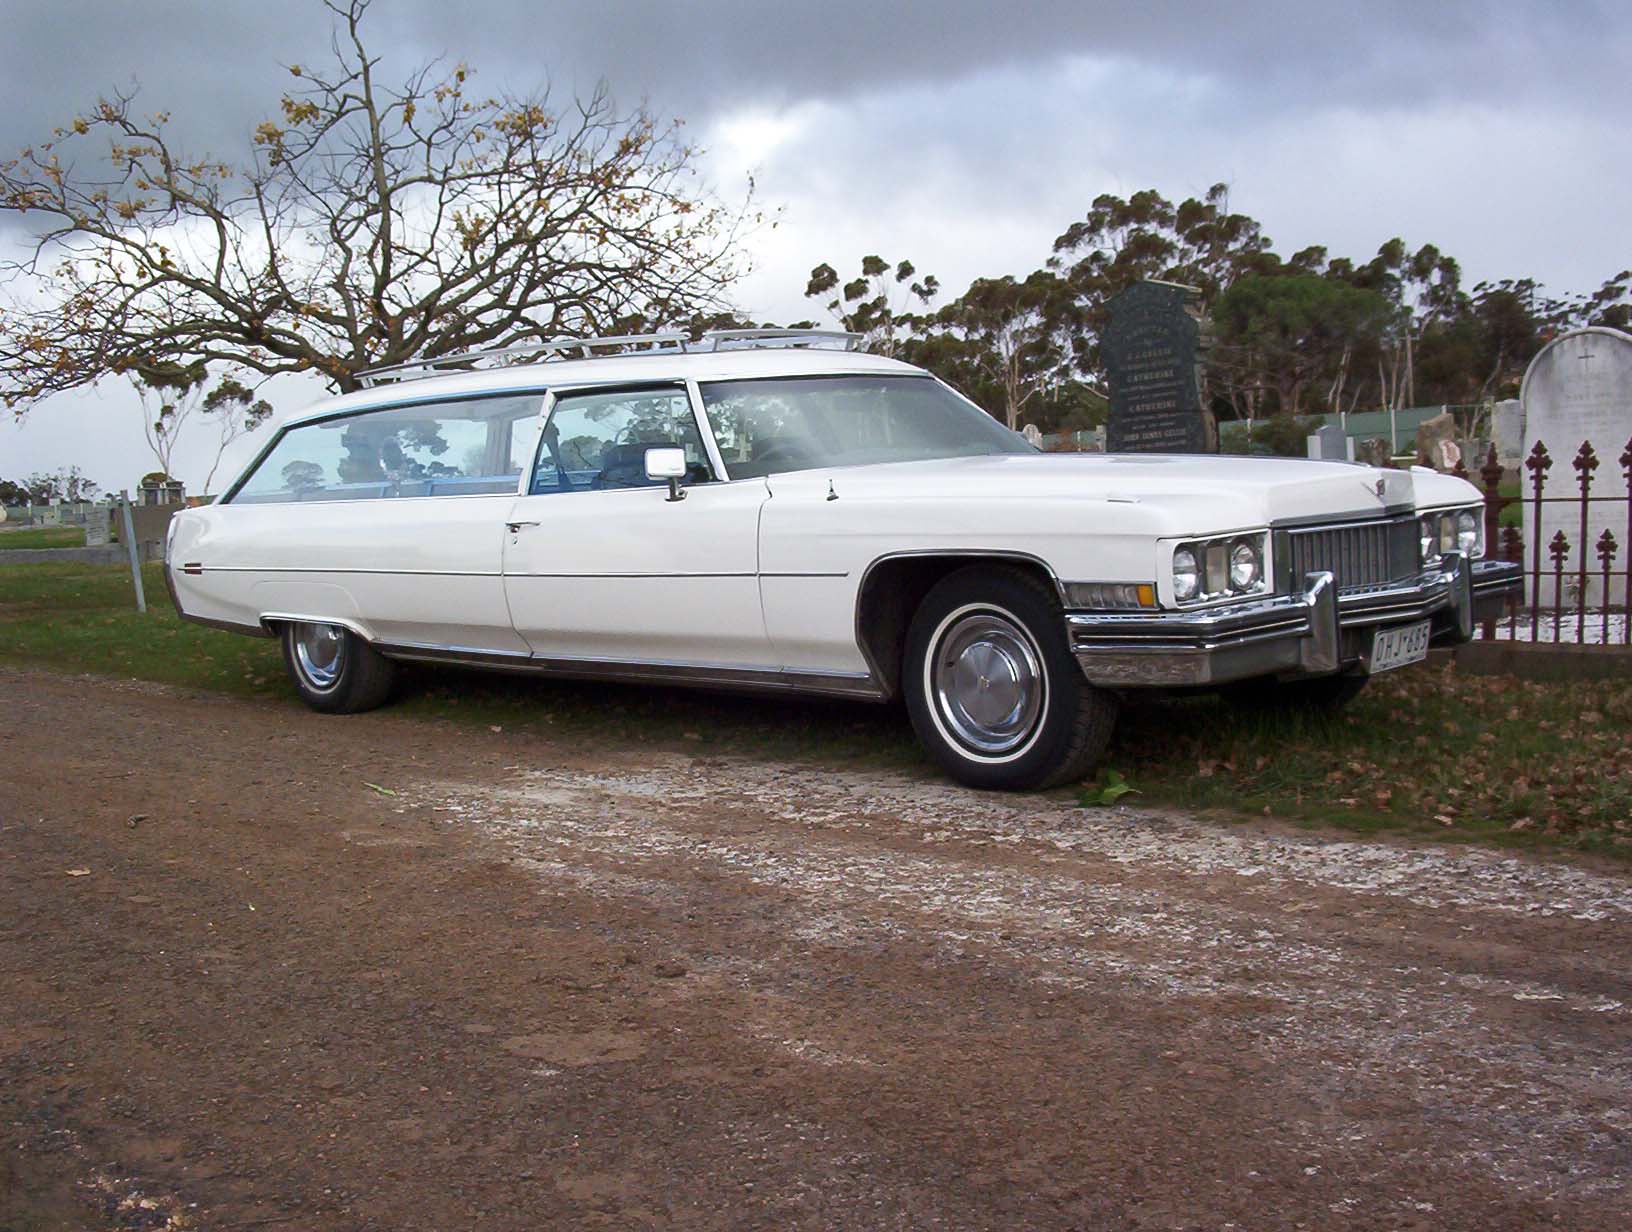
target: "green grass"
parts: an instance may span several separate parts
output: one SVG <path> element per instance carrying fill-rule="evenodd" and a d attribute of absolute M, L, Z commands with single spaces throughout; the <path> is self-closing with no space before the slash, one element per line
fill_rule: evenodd
<path fill-rule="evenodd" d="M 1268 716 L 1237 711 L 1211 696 L 1130 699 L 1098 783 L 1082 796 L 1103 799 L 1117 774 L 1139 794 L 1124 794 L 1120 802 L 1208 809 L 1241 820 L 1263 818 L 1361 833 L 1392 832 L 1509 846 L 1570 848 L 1632 858 L 1632 679 L 1555 685 L 1424 668 L 1381 676 L 1341 715 Z M 813 760 L 834 765 L 925 766 L 900 709 L 848 703 L 744 697 L 641 686 L 617 686 L 426 669 L 408 672 L 397 708 L 424 719 L 568 738 L 578 747 L 615 744 Z M 211 630 L 176 618 L 157 565 L 144 569 L 150 612 L 135 613 L 129 576 L 122 569 L 55 564 L 0 567 L 0 662 L 143 679 L 296 706 L 275 642 Z"/>
<path fill-rule="evenodd" d="M 1498 488 L 1499 495 L 1507 501 L 1499 515 L 1499 525 L 1504 527 L 1509 526 L 1523 528 L 1523 499 L 1527 493 L 1521 489 L 1521 481 L 1516 477 L 1509 476 L 1501 481 Z"/>
<path fill-rule="evenodd" d="M 0 551 L 11 550 L 72 547 L 85 546 L 85 532 L 82 527 L 68 526 L 36 527 L 8 530 L 0 528 Z"/>
<path fill-rule="evenodd" d="M 1455 841 L 1478 840 L 1505 846 L 1560 846 L 1632 856 L 1632 681 L 1555 684 L 1458 673 L 1448 666 L 1410 669 L 1377 677 L 1347 709 L 1337 714 L 1256 715 L 1240 712 L 1212 697 L 1135 705 L 1126 711 L 1110 764 L 1150 798 L 1193 807 L 1338 825 L 1359 832 L 1410 831 Z"/>

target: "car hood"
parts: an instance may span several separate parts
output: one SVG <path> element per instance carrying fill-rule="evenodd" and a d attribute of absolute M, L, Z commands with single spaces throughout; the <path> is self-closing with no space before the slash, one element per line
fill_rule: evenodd
<path fill-rule="evenodd" d="M 1138 507 L 1185 532 L 1372 514 L 1409 507 L 1477 502 L 1480 495 L 1470 483 L 1423 469 L 1383 470 L 1353 463 L 1228 455 L 1036 454 L 984 456 L 832 468 L 771 476 L 767 481 L 773 497 L 825 493 L 868 500 L 975 502 L 1077 499 Z"/>

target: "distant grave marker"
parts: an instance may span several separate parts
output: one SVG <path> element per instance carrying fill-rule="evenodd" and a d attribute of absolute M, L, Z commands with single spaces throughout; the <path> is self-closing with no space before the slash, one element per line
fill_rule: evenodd
<path fill-rule="evenodd" d="M 1342 428 L 1333 424 L 1324 424 L 1307 438 L 1308 456 L 1313 459 L 1351 461 L 1354 457 L 1354 449 L 1352 440 Z"/>
<path fill-rule="evenodd" d="M 94 505 L 85 510 L 85 545 L 89 547 L 106 546 L 110 541 L 110 508 L 106 505 Z"/>

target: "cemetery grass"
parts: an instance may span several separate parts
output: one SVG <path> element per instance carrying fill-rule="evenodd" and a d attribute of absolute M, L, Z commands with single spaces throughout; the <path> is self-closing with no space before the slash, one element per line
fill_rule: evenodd
<path fill-rule="evenodd" d="M 47 549 L 51 548 L 80 547 L 85 546 L 85 532 L 82 527 L 33 527 L 7 530 L 0 526 L 0 550 Z"/>
<path fill-rule="evenodd" d="M 1507 847 L 1581 850 L 1632 860 L 1632 683 L 1584 682 L 1556 684 L 1463 675 L 1448 667 L 1413 669 L 1380 676 L 1341 714 L 1266 715 L 1239 711 L 1212 697 L 1130 699 L 1101 771 L 1079 793 L 1085 807 L 1104 807 L 1103 801 L 1200 809 L 1237 821 L 1263 820 L 1359 833 L 1394 833 Z M 408 668 L 396 706 L 435 722 L 495 727 L 585 746 L 638 743 L 693 752 L 791 758 L 858 768 L 896 767 L 931 775 L 899 708 L 799 699 L 776 699 Z M 157 564 L 143 570 L 150 612 L 135 613 L 128 573 L 118 568 L 50 564 L 0 567 L 0 663 L 115 676 L 224 693 L 298 709 L 276 642 L 211 630 L 176 617 Z M 1118 782 L 1136 792 L 1118 796 Z"/>

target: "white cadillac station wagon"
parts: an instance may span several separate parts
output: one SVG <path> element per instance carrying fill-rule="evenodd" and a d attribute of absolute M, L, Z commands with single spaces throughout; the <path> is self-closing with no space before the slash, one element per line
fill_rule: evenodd
<path fill-rule="evenodd" d="M 576 340 L 446 359 L 371 374 L 370 388 L 326 401 L 285 425 L 217 504 L 181 512 L 171 523 L 165 572 L 182 617 L 281 641 L 295 689 L 317 711 L 358 712 L 385 701 L 399 660 L 468 664 L 561 676 L 806 692 L 904 703 L 923 746 L 952 777 L 981 788 L 1039 788 L 1081 777 L 1107 747 L 1122 690 L 1224 688 L 1249 697 L 1334 706 L 1354 695 L 1372 674 L 1424 659 L 1430 642 L 1467 640 L 1479 609 L 1519 587 L 1518 567 L 1485 559 L 1483 504 L 1470 483 L 1432 472 L 1271 458 L 1042 453 L 923 369 L 852 349 L 854 337 L 817 331 L 718 331 L 692 343 L 683 334 Z"/>

